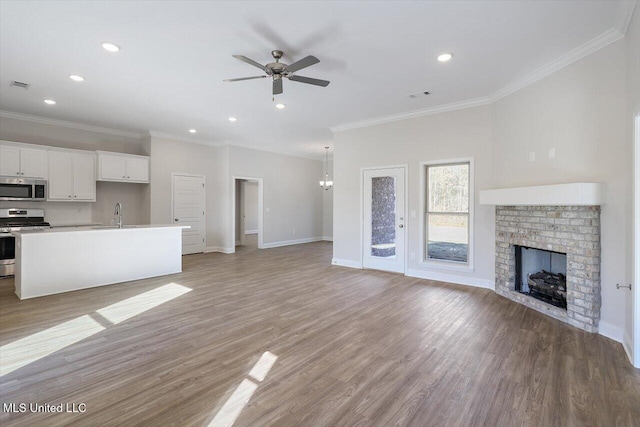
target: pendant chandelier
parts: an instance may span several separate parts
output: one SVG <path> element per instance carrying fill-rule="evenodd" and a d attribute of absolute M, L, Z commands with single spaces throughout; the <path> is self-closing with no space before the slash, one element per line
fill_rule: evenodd
<path fill-rule="evenodd" d="M 328 169 L 328 152 L 329 146 L 325 146 L 325 169 L 324 180 L 319 180 L 319 184 L 322 189 L 327 190 L 327 191 L 331 189 L 333 185 L 333 181 L 329 180 Z"/>

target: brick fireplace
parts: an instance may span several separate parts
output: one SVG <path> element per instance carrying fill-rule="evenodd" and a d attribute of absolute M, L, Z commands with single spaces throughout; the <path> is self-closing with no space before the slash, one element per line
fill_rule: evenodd
<path fill-rule="evenodd" d="M 519 205 L 515 206 L 496 205 L 496 280 L 495 287 L 498 294 L 543 313 L 589 332 L 597 332 L 600 318 L 601 295 L 600 276 L 600 206 L 595 205 L 583 206 L 558 206 L 554 205 L 542 206 Z M 548 303 L 516 290 L 516 246 L 539 249 L 556 253 L 566 254 L 566 309 Z"/>

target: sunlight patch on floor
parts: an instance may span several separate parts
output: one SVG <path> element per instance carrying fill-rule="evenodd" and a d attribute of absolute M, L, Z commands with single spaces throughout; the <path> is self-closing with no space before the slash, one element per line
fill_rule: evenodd
<path fill-rule="evenodd" d="M 258 381 L 263 381 L 277 359 L 278 357 L 271 353 L 267 351 L 261 357 L 251 370 L 249 374 L 251 377 Z"/>
<path fill-rule="evenodd" d="M 0 347 L 0 377 L 54 353 L 106 329 L 106 328 L 87 314 L 31 335 Z M 193 290 L 175 283 L 170 283 L 95 311 L 105 319 L 115 325 Z"/>
<path fill-rule="evenodd" d="M 175 283 L 171 283 L 152 290 L 135 296 L 119 302 L 95 311 L 115 325 L 158 306 L 166 302 L 182 295 L 192 290 L 191 289 Z"/>
<path fill-rule="evenodd" d="M 211 427 L 231 427 L 249 401 L 258 386 L 252 381 L 248 379 L 244 379 L 225 403 L 208 426 Z"/>
<path fill-rule="evenodd" d="M 37 333 L 31 335 L 0 347 L 0 376 L 3 376 L 18 369 L 99 332 L 105 329 L 101 324 L 97 322 L 88 315 L 84 315 L 69 321 Z"/>
<path fill-rule="evenodd" d="M 248 403 L 258 386 L 255 382 L 248 379 L 244 379 L 225 403 L 208 425 L 208 427 L 231 427 Z M 255 364 L 248 375 L 259 382 L 263 381 L 268 373 L 272 368 L 278 357 L 267 350 Z"/>

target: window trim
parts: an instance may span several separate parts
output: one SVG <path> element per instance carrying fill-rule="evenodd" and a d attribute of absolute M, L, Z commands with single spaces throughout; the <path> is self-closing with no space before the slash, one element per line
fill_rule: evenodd
<path fill-rule="evenodd" d="M 464 272 L 474 272 L 474 246 L 475 196 L 475 182 L 474 157 L 463 157 L 450 159 L 423 161 L 419 162 L 420 172 L 420 210 L 419 227 L 420 233 L 419 264 L 423 266 L 435 269 L 448 270 Z M 463 263 L 458 261 L 440 260 L 435 260 L 427 258 L 426 242 L 427 238 L 426 220 L 427 210 L 427 168 L 430 166 L 442 166 L 469 163 L 469 197 L 468 230 L 469 238 L 468 257 L 467 262 Z"/>

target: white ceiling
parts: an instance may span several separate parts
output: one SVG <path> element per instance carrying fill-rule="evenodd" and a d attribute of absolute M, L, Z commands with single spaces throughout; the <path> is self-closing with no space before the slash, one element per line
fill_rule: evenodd
<path fill-rule="evenodd" d="M 306 156 L 323 156 L 323 146 L 332 141 L 331 126 L 486 97 L 613 28 L 622 32 L 633 2 L 625 1 L 312 2 L 96 1 L 0 1 L 0 110 L 138 132 L 150 130 L 192 139 L 189 128 L 197 128 L 196 139 L 213 143 L 242 145 Z M 270 50 L 284 49 L 286 64 L 312 54 L 322 62 L 296 74 L 332 81 L 327 88 L 284 81 L 284 93 L 275 100 L 287 104 L 286 110 L 275 110 L 268 78 L 227 84 L 222 79 L 259 75 L 262 71 L 231 57 L 239 53 L 262 63 L 270 62 Z M 102 41 L 111 41 L 123 47 L 118 54 L 109 54 L 100 47 Z M 455 53 L 450 63 L 439 63 L 435 57 L 442 52 Z M 27 91 L 8 86 L 13 79 L 32 84 Z M 433 95 L 413 100 L 406 95 L 427 89 Z M 86 80 L 81 83 L 71 81 L 68 74 L 81 74 Z M 53 97 L 59 104 L 47 107 L 41 100 Z M 229 115 L 239 118 L 235 124 L 228 121 Z"/>

